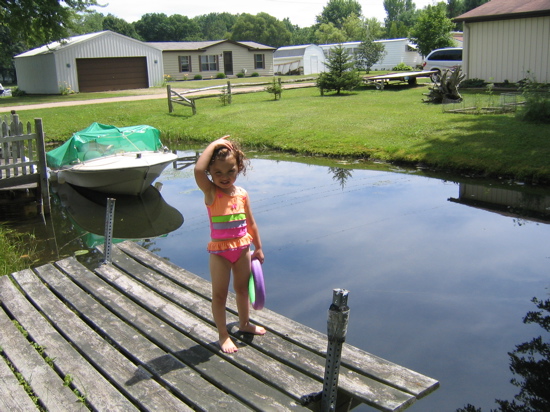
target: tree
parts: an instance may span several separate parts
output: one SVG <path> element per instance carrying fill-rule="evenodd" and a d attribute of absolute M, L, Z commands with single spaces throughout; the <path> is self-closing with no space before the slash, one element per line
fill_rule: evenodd
<path fill-rule="evenodd" d="M 141 40 L 133 25 L 127 22 L 123 19 L 117 17 L 109 13 L 103 20 L 102 25 L 102 30 L 109 30 L 135 39 Z"/>
<path fill-rule="evenodd" d="M 86 11 L 91 6 L 97 5 L 96 0 L 55 0 L 0 0 L 0 21 L 2 26 L 6 26 L 10 29 L 12 36 L 19 37 L 31 47 L 36 47 L 36 46 L 69 37 L 72 28 L 76 13 Z"/>
<path fill-rule="evenodd" d="M 201 40 L 221 40 L 229 38 L 233 27 L 239 16 L 224 12 L 222 13 L 211 13 L 194 17 L 193 19 L 198 25 L 201 35 Z"/>
<path fill-rule="evenodd" d="M 81 13 L 75 16 L 74 24 L 75 26 L 71 32 L 71 35 L 78 35 L 97 32 L 104 30 L 103 27 L 103 22 L 106 16 L 96 11 L 86 11 L 88 12 Z"/>
<path fill-rule="evenodd" d="M 344 32 L 336 27 L 333 23 L 322 23 L 319 27 L 315 32 L 316 43 L 321 44 L 329 44 L 342 43 L 346 41 L 346 37 Z"/>
<path fill-rule="evenodd" d="M 367 39 L 360 44 L 359 50 L 356 56 L 356 66 L 361 70 L 365 70 L 368 74 L 372 66 L 384 58 L 387 53 L 385 47 L 382 43 L 377 43 L 370 39 Z"/>
<path fill-rule="evenodd" d="M 409 29 L 414 25 L 418 17 L 418 13 L 416 10 L 416 6 L 412 0 L 384 0 L 383 4 L 387 14 L 385 21 L 385 25 L 387 32 L 387 38 L 398 38 L 407 37 Z"/>
<path fill-rule="evenodd" d="M 167 15 L 163 13 L 147 13 L 134 23 L 134 26 L 139 36 L 146 42 L 152 42 L 175 41 L 171 37 L 172 33 L 169 20 Z"/>
<path fill-rule="evenodd" d="M 453 27 L 453 23 L 446 15 L 446 10 L 445 3 L 442 2 L 433 6 L 427 6 L 420 14 L 417 22 L 410 32 L 409 39 L 417 45 L 421 55 L 426 56 L 434 49 L 448 47 L 452 47 L 454 44 L 451 34 Z"/>
<path fill-rule="evenodd" d="M 341 94 L 342 90 L 350 91 L 362 84 L 362 79 L 355 67 L 353 57 L 349 55 L 345 48 L 339 45 L 337 47 L 330 49 L 329 57 L 325 64 L 328 69 L 328 71 L 321 73 L 317 80 L 317 86 L 323 95 L 325 91 L 330 91 L 334 90 L 337 94 Z"/>
<path fill-rule="evenodd" d="M 291 34 L 283 22 L 266 13 L 259 13 L 255 16 L 247 13 L 243 13 L 238 18 L 235 24 L 230 39 L 237 41 L 252 41 L 278 48 L 289 44 Z"/>
<path fill-rule="evenodd" d="M 358 16 L 362 16 L 362 12 L 361 5 L 355 0 L 330 0 L 327 4 L 320 15 L 316 16 L 317 23 L 324 24 L 332 23 L 337 28 L 341 30 L 344 20 L 352 14 Z"/>
<path fill-rule="evenodd" d="M 385 30 L 382 24 L 378 19 L 374 18 L 367 18 L 363 21 L 365 29 L 366 34 L 366 38 L 369 38 L 374 40 L 383 39 L 385 38 Z"/>

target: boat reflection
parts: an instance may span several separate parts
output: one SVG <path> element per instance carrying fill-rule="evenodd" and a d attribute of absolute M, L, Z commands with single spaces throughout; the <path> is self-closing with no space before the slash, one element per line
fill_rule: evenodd
<path fill-rule="evenodd" d="M 520 190 L 515 190 L 512 188 L 507 188 L 479 185 L 467 183 L 459 183 L 459 198 L 449 198 L 449 201 L 497 213 L 511 217 L 543 223 L 550 223 L 550 196 L 546 193 L 538 193 L 534 191 L 529 191 L 524 188 Z"/>
<path fill-rule="evenodd" d="M 113 223 L 113 242 L 131 239 L 147 239 L 165 235 L 179 228 L 183 223 L 184 219 L 181 213 L 165 201 L 159 191 L 154 186 L 150 186 L 138 197 L 127 195 L 116 195 L 115 209 Z M 92 248 L 104 242 L 107 198 L 115 196 L 65 184 L 52 186 L 52 192 L 58 197 L 61 204 L 76 229 L 80 231 L 87 246 Z"/>

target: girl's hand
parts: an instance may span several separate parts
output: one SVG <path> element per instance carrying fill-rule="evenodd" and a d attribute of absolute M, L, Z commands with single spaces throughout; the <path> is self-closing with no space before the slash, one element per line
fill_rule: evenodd
<path fill-rule="evenodd" d="M 261 264 L 263 264 L 265 259 L 262 249 L 257 249 L 252 253 L 251 260 L 256 259 L 258 259 Z"/>
<path fill-rule="evenodd" d="M 221 146 L 228 148 L 230 150 L 232 150 L 232 145 L 231 141 L 227 140 L 230 136 L 231 135 L 226 135 L 212 142 L 211 144 L 213 147 L 215 149 Z"/>

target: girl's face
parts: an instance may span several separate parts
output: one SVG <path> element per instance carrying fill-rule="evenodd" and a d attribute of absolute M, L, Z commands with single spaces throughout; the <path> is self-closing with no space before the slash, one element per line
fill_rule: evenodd
<path fill-rule="evenodd" d="M 211 164 L 209 168 L 209 172 L 212 178 L 213 183 L 217 186 L 222 189 L 230 189 L 234 184 L 237 178 L 238 174 L 238 169 L 237 162 L 234 156 L 230 154 L 224 159 L 217 159 Z"/>

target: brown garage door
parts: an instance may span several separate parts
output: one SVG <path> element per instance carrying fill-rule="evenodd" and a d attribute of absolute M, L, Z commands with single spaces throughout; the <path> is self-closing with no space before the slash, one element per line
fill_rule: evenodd
<path fill-rule="evenodd" d="M 92 92 L 114 90 L 121 90 L 141 88 L 148 88 L 148 83 L 147 64 L 146 57 L 122 57 L 120 58 L 95 58 L 77 59 L 77 72 L 80 92 Z"/>

